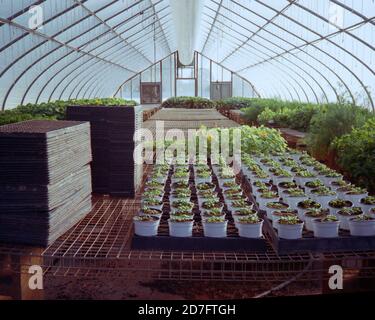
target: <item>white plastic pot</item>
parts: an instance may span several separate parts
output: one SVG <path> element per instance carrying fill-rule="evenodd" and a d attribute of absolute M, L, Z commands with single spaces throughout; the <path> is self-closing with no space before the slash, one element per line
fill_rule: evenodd
<path fill-rule="evenodd" d="M 285 194 L 283 195 L 283 199 L 289 206 L 289 207 L 293 209 L 297 209 L 298 203 L 302 201 L 306 200 L 309 198 L 306 196 L 301 196 L 295 197 L 289 196 L 285 196 Z"/>
<path fill-rule="evenodd" d="M 337 216 L 340 222 L 340 228 L 344 230 L 350 230 L 349 223 L 349 221 L 353 218 L 357 216 L 352 216 L 350 215 L 346 216 L 346 215 L 337 214 Z"/>
<path fill-rule="evenodd" d="M 346 199 L 352 202 L 353 204 L 353 206 L 361 206 L 361 204 L 360 200 L 368 196 L 368 193 L 356 195 L 352 195 L 352 194 L 345 193 L 344 199 Z"/>
<path fill-rule="evenodd" d="M 272 224 L 273 228 L 278 229 L 278 224 L 279 226 L 278 222 L 282 216 L 276 215 L 274 213 L 280 210 L 275 210 L 274 212 L 273 210 L 271 217 L 272 217 L 271 221 L 272 219 Z"/>
<path fill-rule="evenodd" d="M 160 221 L 159 218 L 158 220 L 152 221 L 141 221 L 133 220 L 135 229 L 135 234 L 139 236 L 145 236 L 147 237 L 152 236 L 156 236 L 157 234 L 158 229 Z"/>
<path fill-rule="evenodd" d="M 356 221 L 352 219 L 349 219 L 348 225 L 349 223 L 350 234 L 353 236 L 375 236 L 375 220 L 363 221 Z"/>
<path fill-rule="evenodd" d="M 298 239 L 302 238 L 302 234 L 303 228 L 304 223 L 290 225 L 286 224 L 280 224 L 278 221 L 277 226 L 278 234 L 279 238 L 286 239 Z"/>
<path fill-rule="evenodd" d="M 293 177 L 289 177 L 277 176 L 273 176 L 272 179 L 274 185 L 278 186 L 279 183 L 284 182 L 293 182 Z"/>
<path fill-rule="evenodd" d="M 204 236 L 208 237 L 221 238 L 227 237 L 227 227 L 228 221 L 221 222 L 209 223 L 204 220 L 203 219 L 202 226 L 203 224 Z"/>
<path fill-rule="evenodd" d="M 338 237 L 339 228 L 340 222 L 338 221 L 320 222 L 319 219 L 316 219 L 312 221 L 314 234 L 314 237 L 321 238 L 334 238 Z"/>
<path fill-rule="evenodd" d="M 296 176 L 295 178 L 296 182 L 299 186 L 304 187 L 305 183 L 312 181 L 316 179 L 316 177 L 300 177 Z"/>
<path fill-rule="evenodd" d="M 181 222 L 177 222 L 171 221 L 169 218 L 168 222 L 169 226 L 169 232 L 170 236 L 175 237 L 191 237 L 192 235 L 192 231 L 194 222 L 193 221 Z"/>
<path fill-rule="evenodd" d="M 273 219 L 273 212 L 278 210 L 280 209 L 270 208 L 266 206 L 265 209 L 267 218 L 271 220 Z M 288 205 L 286 208 L 280 210 L 288 209 L 289 207 Z M 270 201 L 273 202 L 275 201 Z"/>
<path fill-rule="evenodd" d="M 238 207 L 233 206 L 231 201 L 227 202 L 226 203 L 228 211 L 232 212 L 232 213 L 238 210 L 244 209 L 249 207 L 252 208 L 253 206 L 253 204 L 249 202 L 250 203 L 246 206 Z"/>
<path fill-rule="evenodd" d="M 260 196 L 258 196 L 257 199 L 258 205 L 260 210 L 261 210 L 265 211 L 266 209 L 266 204 L 269 202 L 275 202 L 279 201 L 279 200 L 278 196 L 277 198 L 263 198 Z"/>
<path fill-rule="evenodd" d="M 316 202 L 317 202 L 321 205 L 323 209 L 325 209 L 329 207 L 328 204 L 331 200 L 333 200 L 338 197 L 336 195 L 332 195 L 322 196 L 314 194 L 312 196 Z"/>
<path fill-rule="evenodd" d="M 360 206 L 362 209 L 364 214 L 370 214 L 372 208 L 375 208 L 375 207 L 374 203 L 373 205 L 370 205 L 364 204 L 360 202 Z"/>
<path fill-rule="evenodd" d="M 142 200 L 142 207 L 146 207 L 154 209 L 162 210 L 163 206 L 163 204 L 159 205 L 153 205 L 145 204 L 144 200 L 143 202 Z"/>
<path fill-rule="evenodd" d="M 262 236 L 262 232 L 263 220 L 259 221 L 261 222 L 255 223 L 247 223 L 237 222 L 237 226 L 239 235 L 240 237 L 251 238 L 261 238 Z"/>
<path fill-rule="evenodd" d="M 338 181 L 342 180 L 342 177 L 323 177 L 322 180 L 324 184 L 328 187 L 331 187 L 331 183 L 334 181 Z"/>
<path fill-rule="evenodd" d="M 304 216 L 305 228 L 310 231 L 314 231 L 314 220 L 318 219 L 316 218 L 318 217 L 311 217 L 306 215 Z"/>
<path fill-rule="evenodd" d="M 201 177 L 195 176 L 195 182 L 196 184 L 209 182 L 210 184 L 212 181 L 212 177 Z"/>
<path fill-rule="evenodd" d="M 344 208 L 335 208 L 329 205 L 328 206 L 329 210 L 331 215 L 334 215 L 338 217 L 338 214 L 337 213 Z M 346 206 L 348 207 L 352 207 L 352 203 L 350 206 Z"/>

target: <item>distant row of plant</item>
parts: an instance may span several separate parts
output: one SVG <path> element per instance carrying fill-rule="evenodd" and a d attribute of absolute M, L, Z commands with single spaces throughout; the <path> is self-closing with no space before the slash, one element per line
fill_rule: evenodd
<path fill-rule="evenodd" d="M 215 108 L 215 102 L 211 100 L 205 98 L 199 97 L 191 97 L 181 96 L 179 97 L 173 97 L 166 100 L 162 103 L 162 107 L 165 108 L 178 108 L 199 109 L 208 109 Z"/>
<path fill-rule="evenodd" d="M 133 106 L 137 105 L 135 101 L 126 100 L 118 98 L 103 98 L 101 99 L 77 99 L 65 101 L 57 101 L 45 103 L 35 104 L 28 104 L 19 106 L 11 110 L 0 112 L 0 125 L 35 119 L 54 119 L 61 120 L 65 119 L 66 107 L 70 105 L 96 105 L 115 106 L 120 105 Z"/>
<path fill-rule="evenodd" d="M 375 190 L 375 120 L 374 113 L 362 107 L 347 103 L 316 104 L 282 101 L 274 99 L 266 99 L 233 98 L 218 102 L 222 108 L 242 109 L 248 122 L 259 125 L 270 125 L 290 128 L 306 132 L 307 134 L 305 141 L 308 149 L 311 154 L 321 160 L 334 157 L 341 168 L 354 182 L 373 191 Z"/>

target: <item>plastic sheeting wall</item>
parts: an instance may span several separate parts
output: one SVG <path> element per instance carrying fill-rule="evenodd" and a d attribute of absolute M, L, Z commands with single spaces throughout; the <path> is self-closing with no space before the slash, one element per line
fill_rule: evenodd
<path fill-rule="evenodd" d="M 262 97 L 277 97 L 289 100 L 317 102 L 334 101 L 343 96 L 350 101 L 373 108 L 375 97 L 375 0 L 203 0 L 204 4 L 201 25 L 195 50 L 248 80 Z M 59 99 L 101 97 L 112 96 L 124 82 L 177 50 L 177 40 L 169 0 L 0 0 L 0 108 L 12 108 L 21 103 L 49 101 Z"/>

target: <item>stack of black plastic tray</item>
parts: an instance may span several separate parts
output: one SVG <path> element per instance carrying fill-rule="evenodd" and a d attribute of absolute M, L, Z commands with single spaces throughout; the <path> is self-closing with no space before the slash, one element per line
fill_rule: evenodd
<path fill-rule="evenodd" d="M 142 165 L 136 165 L 133 158 L 133 154 L 135 147 L 134 134 L 142 125 L 142 111 L 137 108 L 126 106 L 69 106 L 67 109 L 67 119 L 71 120 L 86 121 L 90 121 L 91 125 L 91 142 L 93 155 L 92 170 L 93 192 L 108 194 L 115 196 L 130 197 L 134 197 L 137 189 L 140 185 L 142 176 Z"/>
<path fill-rule="evenodd" d="M 40 246 L 47 246 L 67 231 L 87 214 L 91 211 L 91 176 L 90 163 L 92 159 L 90 143 L 90 125 L 86 122 L 64 121 L 48 121 L 36 120 L 7 125 L 0 127 L 0 242 L 19 243 Z"/>

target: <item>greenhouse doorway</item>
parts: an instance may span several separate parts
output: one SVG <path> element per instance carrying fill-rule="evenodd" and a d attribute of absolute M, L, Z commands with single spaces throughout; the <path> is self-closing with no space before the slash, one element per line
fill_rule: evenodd
<path fill-rule="evenodd" d="M 141 104 L 160 104 L 162 99 L 161 94 L 161 83 L 141 83 Z"/>
<path fill-rule="evenodd" d="M 210 95 L 212 100 L 219 100 L 228 98 L 232 97 L 232 82 L 212 82 L 211 85 L 211 91 Z"/>

